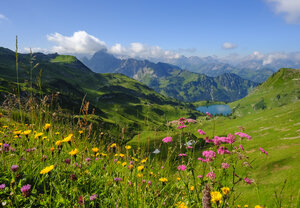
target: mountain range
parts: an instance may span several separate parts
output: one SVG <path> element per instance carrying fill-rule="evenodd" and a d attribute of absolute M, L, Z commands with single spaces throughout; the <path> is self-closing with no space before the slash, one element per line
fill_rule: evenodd
<path fill-rule="evenodd" d="M 222 101 L 229 102 L 244 98 L 258 83 L 244 79 L 233 73 L 227 72 L 214 77 L 210 77 L 202 73 L 201 74 L 182 69 L 176 65 L 160 62 L 156 63 L 146 60 L 141 60 L 129 58 L 127 59 L 120 59 L 109 53 L 105 50 L 100 50 L 93 55 L 90 59 L 84 58 L 82 60 L 84 64 L 97 73 L 120 73 L 132 78 L 145 84 L 161 94 L 184 101 L 191 102 L 202 100 Z"/>

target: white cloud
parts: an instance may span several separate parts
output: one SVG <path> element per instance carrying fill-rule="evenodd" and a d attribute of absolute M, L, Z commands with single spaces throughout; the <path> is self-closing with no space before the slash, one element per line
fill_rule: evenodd
<path fill-rule="evenodd" d="M 283 14 L 284 18 L 285 18 L 286 22 L 291 23 L 300 23 L 300 1 L 298 0 L 267 0 L 267 2 L 271 4 L 274 8 L 275 12 L 278 14 Z"/>
<path fill-rule="evenodd" d="M 0 23 L 1 21 L 2 20 L 8 20 L 8 18 L 4 15 L 0 13 Z"/>
<path fill-rule="evenodd" d="M 47 35 L 48 40 L 57 44 L 50 50 L 53 52 L 63 53 L 80 54 L 92 54 L 102 49 L 106 48 L 106 43 L 93 36 L 84 31 L 79 31 L 74 33 L 72 36 L 65 36 L 58 33 Z"/>
<path fill-rule="evenodd" d="M 109 52 L 118 56 L 132 57 L 134 58 L 153 59 L 162 58 L 160 59 L 177 58 L 181 55 L 172 51 L 166 50 L 163 49 L 158 46 L 150 46 L 137 42 L 133 42 L 135 43 L 131 43 L 128 47 L 124 47 L 120 44 L 118 43 L 113 46 L 108 50 Z"/>
<path fill-rule="evenodd" d="M 229 42 L 224 42 L 222 46 L 223 49 L 232 49 L 237 47 L 237 45 L 233 43 Z"/>

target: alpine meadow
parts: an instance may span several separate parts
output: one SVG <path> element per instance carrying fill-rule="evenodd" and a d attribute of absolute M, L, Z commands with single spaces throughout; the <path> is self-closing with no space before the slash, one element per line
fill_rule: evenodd
<path fill-rule="evenodd" d="M 146 1 L 135 0 L 121 1 L 59 1 L 16 0 L 0 2 L 0 207 L 15 208 L 31 207 L 126 208 L 300 208 L 300 54 L 299 50 L 300 24 L 300 5 L 298 0 L 218 0 L 206 1 L 160 0 Z"/>

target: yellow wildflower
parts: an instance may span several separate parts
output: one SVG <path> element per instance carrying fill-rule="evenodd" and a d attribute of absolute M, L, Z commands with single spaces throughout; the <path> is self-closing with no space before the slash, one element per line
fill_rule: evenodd
<path fill-rule="evenodd" d="M 123 161 L 122 166 L 126 166 L 127 164 L 127 162 L 124 162 Z"/>
<path fill-rule="evenodd" d="M 7 128 L 9 127 L 7 126 L 2 126 L 2 128 L 6 129 Z"/>
<path fill-rule="evenodd" d="M 168 179 L 166 178 L 161 178 L 158 180 L 164 183 L 168 181 Z"/>
<path fill-rule="evenodd" d="M 140 171 L 144 169 L 144 166 L 138 166 L 137 169 L 138 170 Z"/>
<path fill-rule="evenodd" d="M 132 169 L 134 167 L 131 163 L 128 167 L 130 169 Z"/>
<path fill-rule="evenodd" d="M 92 151 L 95 153 L 97 153 L 99 150 L 99 148 L 95 147 L 91 149 L 93 150 Z"/>
<path fill-rule="evenodd" d="M 83 131 L 81 130 L 78 131 L 79 134 L 83 134 Z"/>
<path fill-rule="evenodd" d="M 65 142 L 70 142 L 73 136 L 73 134 L 69 134 L 69 135 L 61 141 Z"/>
<path fill-rule="evenodd" d="M 45 133 L 39 132 L 41 133 L 36 133 L 34 137 L 35 139 L 38 138 L 44 134 Z"/>
<path fill-rule="evenodd" d="M 78 153 L 79 153 L 78 149 L 76 148 L 70 152 L 68 153 L 72 156 L 74 156 Z"/>
<path fill-rule="evenodd" d="M 108 155 L 104 153 L 103 153 L 100 154 L 104 157 Z"/>
<path fill-rule="evenodd" d="M 255 208 L 264 208 L 262 206 L 258 205 L 256 205 Z"/>
<path fill-rule="evenodd" d="M 22 134 L 26 136 L 28 136 L 31 132 L 31 130 L 25 130 Z"/>
<path fill-rule="evenodd" d="M 50 123 L 46 123 L 44 127 L 45 130 L 50 130 L 48 129 L 52 126 L 51 125 Z"/>
<path fill-rule="evenodd" d="M 141 160 L 141 163 L 146 163 L 146 162 L 148 158 Z"/>
<path fill-rule="evenodd" d="M 121 153 L 118 155 L 122 158 L 126 155 L 123 154 Z"/>
<path fill-rule="evenodd" d="M 40 174 L 45 174 L 50 172 L 50 171 L 54 169 L 54 165 L 50 165 L 52 166 L 49 166 L 40 171 Z"/>
<path fill-rule="evenodd" d="M 2 144 L 4 143 L 0 143 L 0 146 L 4 145 Z"/>
<path fill-rule="evenodd" d="M 125 148 L 125 149 L 130 150 L 131 148 L 131 146 L 130 145 L 126 145 Z"/>
<path fill-rule="evenodd" d="M 119 155 L 117 154 L 113 155 L 116 157 Z"/>
<path fill-rule="evenodd" d="M 63 143 L 61 142 L 63 141 L 60 140 L 56 141 L 55 145 L 58 146 L 59 146 Z"/>
<path fill-rule="evenodd" d="M 248 205 L 244 205 L 245 208 L 246 208 L 250 207 Z"/>
<path fill-rule="evenodd" d="M 215 202 L 213 203 L 220 202 L 222 199 L 222 194 L 220 192 L 216 191 L 210 193 L 211 195 L 211 202 Z"/>
<path fill-rule="evenodd" d="M 227 195 L 228 193 L 229 195 L 230 189 L 229 187 L 224 187 L 222 188 L 221 189 L 223 194 Z"/>
<path fill-rule="evenodd" d="M 179 181 L 182 179 L 179 177 L 176 178 L 178 182 Z"/>
<path fill-rule="evenodd" d="M 194 186 L 191 186 L 190 189 L 192 192 L 194 190 Z"/>
<path fill-rule="evenodd" d="M 55 149 L 54 147 L 51 147 L 50 150 L 51 151 L 53 152 Z"/>
<path fill-rule="evenodd" d="M 116 143 L 114 143 L 110 145 L 110 148 L 116 147 Z"/>
<path fill-rule="evenodd" d="M 23 132 L 20 130 L 16 131 L 15 130 L 13 134 L 18 136 Z"/>
<path fill-rule="evenodd" d="M 117 161 L 117 164 L 121 164 L 121 162 L 119 161 Z"/>
<path fill-rule="evenodd" d="M 140 178 L 143 177 L 143 174 L 138 174 L 139 179 Z"/>
<path fill-rule="evenodd" d="M 55 135 L 59 135 L 61 133 L 59 132 L 55 132 Z"/>
<path fill-rule="evenodd" d="M 176 206 L 179 208 L 188 208 L 188 207 L 185 203 L 180 201 L 181 202 L 176 203 Z"/>
<path fill-rule="evenodd" d="M 47 136 L 43 136 L 45 137 L 42 137 L 42 141 L 43 140 L 47 139 Z"/>

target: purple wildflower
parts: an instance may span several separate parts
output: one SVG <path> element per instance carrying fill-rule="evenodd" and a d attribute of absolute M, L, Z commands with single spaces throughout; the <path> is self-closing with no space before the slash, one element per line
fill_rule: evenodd
<path fill-rule="evenodd" d="M 165 138 L 161 140 L 165 143 L 173 142 L 172 141 L 172 137 L 165 137 Z"/>
<path fill-rule="evenodd" d="M 90 162 L 91 160 L 91 158 L 86 158 L 86 162 Z"/>
<path fill-rule="evenodd" d="M 246 177 L 245 176 L 244 180 L 246 183 L 251 184 L 253 183 L 253 180 L 250 179 Z"/>
<path fill-rule="evenodd" d="M 231 166 L 227 163 L 222 163 L 222 167 L 223 169 L 227 169 Z"/>
<path fill-rule="evenodd" d="M 259 150 L 260 151 L 265 154 L 268 155 L 268 154 L 264 149 L 260 147 Z"/>
<path fill-rule="evenodd" d="M 4 189 L 6 186 L 5 184 L 0 184 L 0 190 Z"/>
<path fill-rule="evenodd" d="M 19 166 L 17 165 L 12 165 L 11 168 L 12 173 L 13 172 L 17 172 L 19 168 Z"/>
<path fill-rule="evenodd" d="M 185 171 L 186 170 L 186 166 L 184 165 L 180 165 L 176 168 L 180 171 Z"/>
<path fill-rule="evenodd" d="M 28 184 L 21 187 L 21 189 L 22 195 L 25 197 L 29 197 L 31 193 L 31 186 L 32 185 Z"/>
<path fill-rule="evenodd" d="M 210 172 L 205 176 L 210 179 L 211 179 L 211 180 L 216 178 L 216 177 L 215 173 L 211 172 Z"/>
<path fill-rule="evenodd" d="M 89 201 L 93 201 L 97 199 L 97 195 L 96 194 L 92 194 L 94 195 L 91 195 L 89 199 L 91 200 Z"/>

